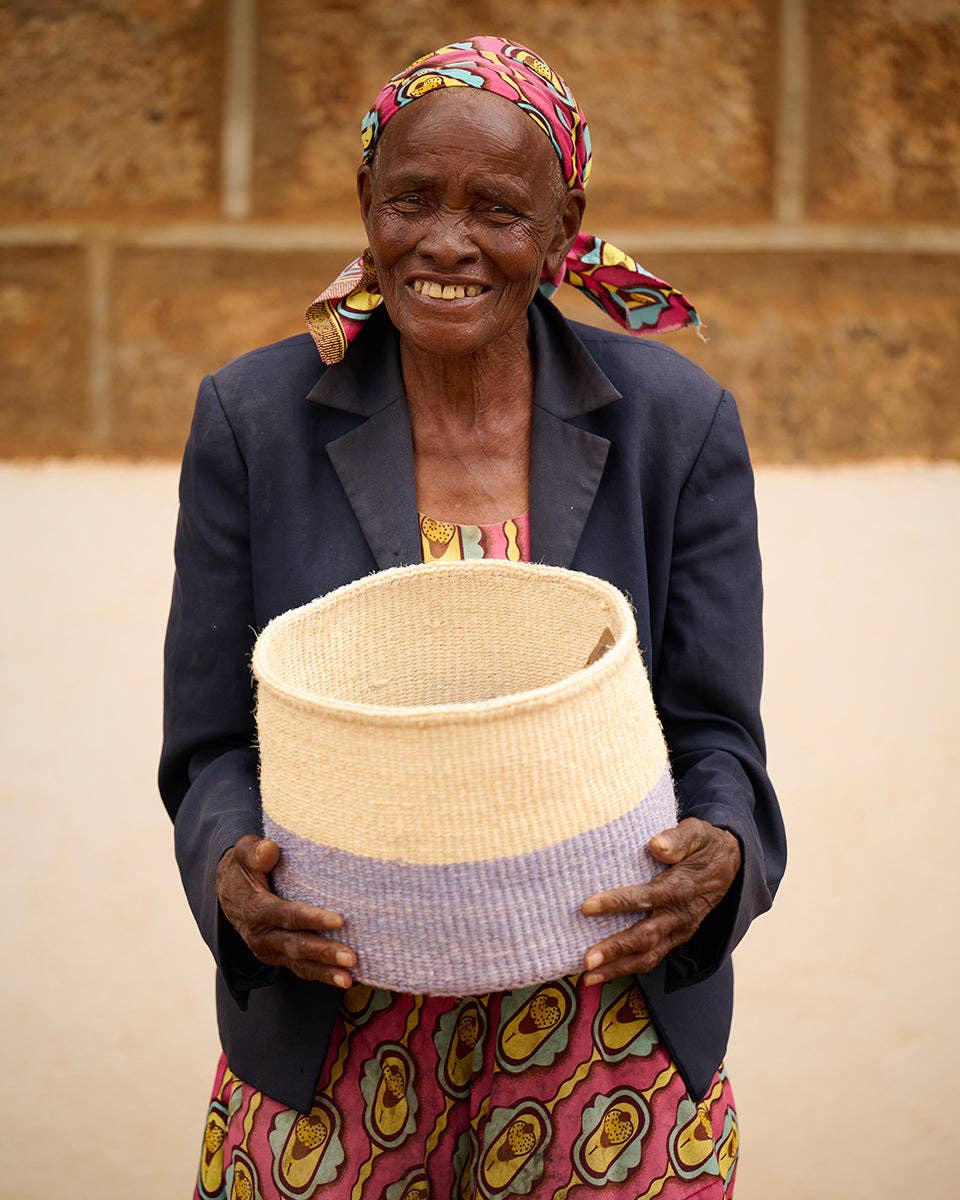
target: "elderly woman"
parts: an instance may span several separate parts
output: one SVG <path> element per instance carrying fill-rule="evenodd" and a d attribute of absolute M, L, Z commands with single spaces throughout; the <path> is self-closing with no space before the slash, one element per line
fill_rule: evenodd
<path fill-rule="evenodd" d="M 723 1061 L 733 1001 L 730 954 L 753 918 L 769 906 L 784 864 L 783 826 L 765 768 L 760 718 L 761 588 L 751 470 L 733 398 L 677 352 L 632 336 L 698 322 L 686 299 L 613 246 L 580 232 L 591 151 L 584 115 L 560 77 L 526 48 L 480 36 L 421 59 L 385 85 L 363 123 L 358 192 L 369 247 L 308 310 L 309 333 L 247 354 L 203 381 L 183 463 L 173 602 L 167 638 L 162 796 L 175 822 L 177 856 L 190 904 L 217 964 L 217 1008 L 223 1049 L 205 1131 L 196 1195 L 203 1197 L 557 1198 L 598 1189 L 613 1198 L 731 1195 L 737 1155 L 737 1118 Z M 422 560 L 500 557 L 570 566 L 610 581 L 629 594 L 671 758 L 682 819 L 649 843 L 665 870 L 652 882 L 583 898 L 583 913 L 636 913 L 627 932 L 584 947 L 580 974 L 523 991 L 463 997 L 390 993 L 354 982 L 348 896 L 338 912 L 283 900 L 270 889 L 280 850 L 262 837 L 249 659 L 255 632 L 274 616 L 374 570 Z M 605 332 L 566 321 L 547 298 L 563 281 L 582 289 L 628 332 Z"/>

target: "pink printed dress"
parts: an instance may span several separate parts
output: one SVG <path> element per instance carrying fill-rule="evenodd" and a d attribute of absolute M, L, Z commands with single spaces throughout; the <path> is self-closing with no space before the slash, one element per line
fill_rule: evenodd
<path fill-rule="evenodd" d="M 234 1076 L 221 1055 L 207 1119 L 195 1197 L 210 1200 L 503 1200 L 513 1197 L 565 1200 L 601 1194 L 607 1200 L 719 1200 L 733 1195 L 738 1149 L 738 1126 L 731 1087 L 722 1065 L 701 1102 L 691 1102 L 675 1065 L 659 1039 L 633 975 L 588 987 L 575 975 L 534 987 L 469 997 L 399 994 L 358 984 L 346 990 L 310 1113 L 288 1109 Z M 529 515 L 492 526 L 459 525 L 420 516 L 423 561 L 492 557 L 529 561 Z"/>

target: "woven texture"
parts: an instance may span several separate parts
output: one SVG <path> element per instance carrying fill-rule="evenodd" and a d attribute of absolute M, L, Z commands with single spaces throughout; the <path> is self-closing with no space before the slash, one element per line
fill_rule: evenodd
<path fill-rule="evenodd" d="M 403 567 L 373 575 L 273 620 L 258 638 L 253 657 L 265 832 L 283 851 L 273 882 L 279 894 L 345 912 L 344 939 L 358 951 L 358 980 L 397 991 L 468 995 L 531 985 L 580 970 L 587 946 L 635 921 L 635 916 L 583 917 L 578 906 L 592 892 L 649 879 L 659 870 L 645 846 L 651 836 L 677 821 L 667 755 L 626 599 L 608 583 L 558 568 L 518 563 L 479 561 Z"/>

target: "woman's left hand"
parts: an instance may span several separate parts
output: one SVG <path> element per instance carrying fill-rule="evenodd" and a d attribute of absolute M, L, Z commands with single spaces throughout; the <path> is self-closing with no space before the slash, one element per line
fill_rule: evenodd
<path fill-rule="evenodd" d="M 742 856 L 739 841 L 733 834 L 696 818 L 688 818 L 651 839 L 649 847 L 654 857 L 668 868 L 647 884 L 626 886 L 593 895 L 584 901 L 580 910 L 587 915 L 636 912 L 647 914 L 632 926 L 595 944 L 584 956 L 585 984 L 594 984 L 626 974 L 649 972 L 675 947 L 689 940 L 703 921 L 727 893 L 740 868 Z"/>

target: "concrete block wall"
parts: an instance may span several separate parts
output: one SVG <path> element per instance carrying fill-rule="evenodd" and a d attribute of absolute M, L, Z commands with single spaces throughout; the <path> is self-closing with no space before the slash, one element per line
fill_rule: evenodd
<path fill-rule="evenodd" d="M 586 227 L 611 238 L 694 299 L 708 328 L 706 344 L 688 330 L 670 339 L 736 393 L 758 462 L 818 462 L 900 456 L 960 459 L 960 338 L 960 6 L 949 0 L 728 0 L 719 6 L 704 0 L 526 0 L 464 0 L 456 5 L 378 0 L 11 0 L 0 18 L 0 455 L 179 456 L 200 376 L 240 352 L 301 330 L 304 307 L 365 243 L 354 206 L 359 120 L 384 79 L 412 59 L 451 38 L 496 31 L 532 45 L 568 78 L 588 114 L 596 150 Z M 575 297 L 566 311 L 593 322 L 595 310 Z"/>

